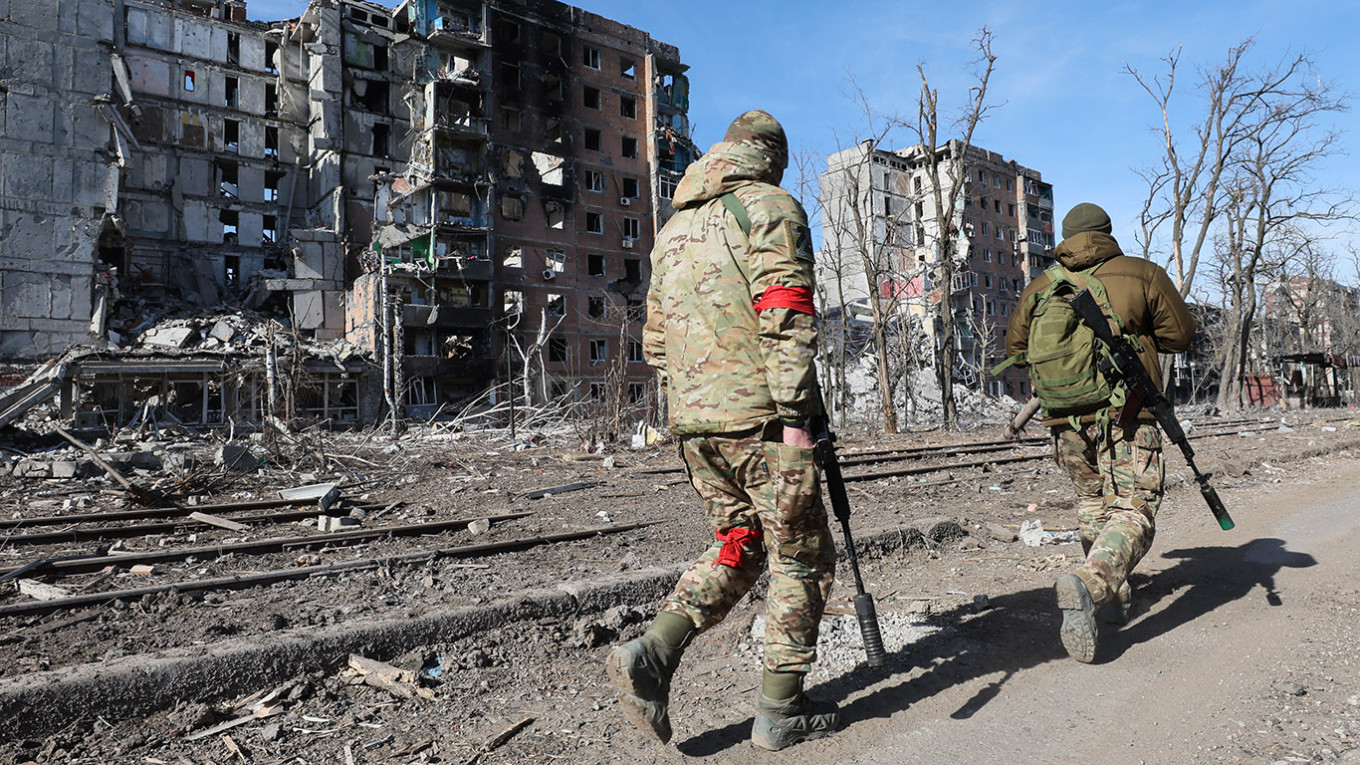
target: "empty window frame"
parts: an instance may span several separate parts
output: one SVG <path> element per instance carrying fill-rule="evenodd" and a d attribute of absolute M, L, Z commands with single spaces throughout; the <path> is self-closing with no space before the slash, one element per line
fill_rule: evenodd
<path fill-rule="evenodd" d="M 501 127 L 509 131 L 518 132 L 521 128 L 521 113 L 519 109 L 506 106 L 500 107 L 501 123 Z"/>
<path fill-rule="evenodd" d="M 640 382 L 628 382 L 628 400 L 630 404 L 637 404 L 642 403 L 646 400 L 647 394 L 647 390 L 646 383 Z"/>
<path fill-rule="evenodd" d="M 586 214 L 586 229 L 588 233 L 597 234 L 604 234 L 604 229 L 603 214 L 598 212 L 588 212 Z"/>
<path fill-rule="evenodd" d="M 544 204 L 545 212 L 545 223 L 548 228 L 557 229 L 564 229 L 565 223 L 565 208 L 560 202 L 550 201 Z"/>
<path fill-rule="evenodd" d="M 371 129 L 372 145 L 371 150 L 372 156 L 385 158 L 389 157 L 390 149 L 390 137 L 391 127 L 385 124 L 375 123 Z"/>
<path fill-rule="evenodd" d="M 602 277 L 606 275 L 606 262 L 605 257 L 601 254 L 592 253 L 587 255 L 587 261 L 588 275 L 592 277 Z"/>
<path fill-rule="evenodd" d="M 589 86 L 585 86 L 583 90 L 583 105 L 587 108 L 599 110 L 601 107 L 601 91 L 597 88 Z"/>
<path fill-rule="evenodd" d="M 509 195 L 501 196 L 500 205 L 501 215 L 502 219 L 509 221 L 518 221 L 522 219 L 524 206 L 522 198 L 517 196 Z"/>
<path fill-rule="evenodd" d="M 643 345 L 640 341 L 630 339 L 627 344 L 628 361 L 633 363 L 644 362 L 644 356 Z"/>
<path fill-rule="evenodd" d="M 505 290 L 503 294 L 502 306 L 503 312 L 507 315 L 517 315 L 523 312 L 524 300 L 523 292 L 516 290 Z"/>
<path fill-rule="evenodd" d="M 568 361 L 568 344 L 566 339 L 562 338 L 549 338 L 547 346 L 547 360 L 550 362 L 556 362 L 563 363 Z"/>
<path fill-rule="evenodd" d="M 597 71 L 601 69 L 601 54 L 600 50 L 589 46 L 582 46 L 582 65 L 586 67 Z"/>
<path fill-rule="evenodd" d="M 600 130 L 592 128 L 586 128 L 584 132 L 584 143 L 585 149 L 593 151 L 601 151 L 601 134 Z"/>
<path fill-rule="evenodd" d="M 196 90 L 196 75 L 194 70 L 184 70 L 183 90 L 187 92 L 192 92 Z"/>
<path fill-rule="evenodd" d="M 517 63 L 501 61 L 499 76 L 497 82 L 507 89 L 514 90 L 519 90 L 521 86 L 520 75 L 520 69 Z"/>
<path fill-rule="evenodd" d="M 592 365 L 606 361 L 608 358 L 608 340 L 604 339 L 591 339 L 588 344 L 589 360 Z"/>
<path fill-rule="evenodd" d="M 566 255 L 563 250 L 555 249 L 549 249 L 545 251 L 545 269 L 558 273 L 562 273 L 565 269 L 565 261 Z"/>
<path fill-rule="evenodd" d="M 276 61 L 279 51 L 279 47 L 277 43 L 270 41 L 265 41 L 265 71 L 271 74 L 279 74 L 278 65 Z"/>
<path fill-rule="evenodd" d="M 637 101 L 634 97 L 624 96 L 620 98 L 620 113 L 623 118 L 632 119 L 636 119 L 637 113 Z"/>
<path fill-rule="evenodd" d="M 622 196 L 626 198 L 633 199 L 639 198 L 640 194 L 640 183 L 638 179 L 634 178 L 624 177 L 622 180 Z"/>
<path fill-rule="evenodd" d="M 266 215 L 262 217 L 262 225 L 261 244 L 265 245 L 274 243 L 278 241 L 278 226 L 277 217 L 272 215 Z"/>
<path fill-rule="evenodd" d="M 566 315 L 566 300 L 565 295 L 558 293 L 548 293 L 546 301 L 546 311 L 549 316 L 561 317 Z"/>
<path fill-rule="evenodd" d="M 239 79 L 235 77 L 225 77 L 225 89 L 223 103 L 223 107 L 234 109 L 239 108 Z"/>
<path fill-rule="evenodd" d="M 621 152 L 623 157 L 628 158 L 638 158 L 638 139 L 632 137 L 624 136 L 621 140 Z"/>
<path fill-rule="evenodd" d="M 593 295 L 587 297 L 587 317 L 593 319 L 602 319 L 605 315 L 605 297 L 597 295 Z"/>
<path fill-rule="evenodd" d="M 278 117 L 278 93 L 276 84 L 268 83 L 265 89 L 265 115 L 268 117 Z"/>
<path fill-rule="evenodd" d="M 275 202 L 279 201 L 279 189 L 284 173 L 270 171 L 265 173 L 264 197 L 263 201 L 268 202 Z"/>
<path fill-rule="evenodd" d="M 623 220 L 623 236 L 627 239 L 637 240 L 640 236 L 640 221 L 638 218 L 626 217 Z"/>
<path fill-rule="evenodd" d="M 641 281 L 641 261 L 637 258 L 624 258 L 625 277 L 625 281 L 633 283 L 637 283 Z"/>
<path fill-rule="evenodd" d="M 522 268 L 523 264 L 523 251 L 522 247 L 515 245 L 507 245 L 503 250 L 501 262 L 502 267 L 507 268 Z"/>
<path fill-rule="evenodd" d="M 604 191 L 604 177 L 602 172 L 588 169 L 585 172 L 585 187 L 586 191 L 599 193 Z"/>
<path fill-rule="evenodd" d="M 232 210 L 222 210 L 219 214 L 219 220 L 222 226 L 223 238 L 223 243 L 233 244 L 237 243 L 239 227 L 239 212 Z"/>
<path fill-rule="evenodd" d="M 271 158 L 277 159 L 279 155 L 279 129 L 276 127 L 266 127 L 264 132 L 265 134 L 265 156 Z"/>
<path fill-rule="evenodd" d="M 231 153 L 237 153 L 239 150 L 239 142 L 240 124 L 238 120 L 230 119 L 224 119 L 223 141 L 224 151 Z"/>
<path fill-rule="evenodd" d="M 620 59 L 620 72 L 622 77 L 632 80 L 636 80 L 636 62 L 630 58 L 624 57 Z"/>
<path fill-rule="evenodd" d="M 496 36 L 497 42 L 507 44 L 519 44 L 521 29 L 519 23 L 513 20 L 505 19 L 500 19 L 496 27 Z"/>

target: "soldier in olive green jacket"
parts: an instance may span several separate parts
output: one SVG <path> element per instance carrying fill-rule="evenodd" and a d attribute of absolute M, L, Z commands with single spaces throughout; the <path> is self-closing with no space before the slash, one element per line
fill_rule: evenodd
<path fill-rule="evenodd" d="M 1079 416 L 1076 429 L 1065 417 L 1045 417 L 1044 424 L 1052 427 L 1056 463 L 1070 476 L 1078 497 L 1079 535 L 1087 556 L 1080 570 L 1059 579 L 1055 586 L 1059 608 L 1063 611 L 1062 642 L 1072 657 L 1082 662 L 1094 662 L 1099 634 L 1095 609 L 1108 604 L 1103 614 L 1108 621 L 1127 623 L 1132 602 L 1128 576 L 1150 548 L 1155 532 L 1155 519 L 1165 488 L 1161 433 L 1150 412 L 1140 411 L 1137 422 L 1124 429 L 1108 422 L 1098 411 Z M 1178 353 L 1188 349 L 1197 325 L 1179 292 L 1161 267 L 1144 259 L 1124 256 L 1111 233 L 1111 221 L 1103 209 L 1088 202 L 1076 205 L 1063 220 L 1063 238 L 1054 255 L 1067 270 L 1095 276 L 1106 288 L 1111 310 L 1122 319 L 1126 334 L 1136 336 L 1142 348 L 1140 358 L 1153 380 L 1161 384 L 1158 353 Z M 1031 317 L 1036 303 L 1030 298 L 1048 288 L 1050 279 L 1045 274 L 1032 281 L 1021 294 L 1019 305 L 1009 322 L 1006 340 L 1006 355 L 1022 354 L 1028 349 Z"/>
<path fill-rule="evenodd" d="M 654 251 L 643 349 L 666 391 L 671 431 L 681 440 L 681 453 L 714 530 L 715 542 L 687 571 L 644 636 L 612 650 L 606 665 L 621 694 L 621 708 L 639 728 L 665 743 L 672 733 L 667 709 L 670 678 L 691 638 L 721 621 L 769 566 L 764 671 L 751 740 L 758 746 L 775 750 L 831 732 L 839 721 L 833 704 L 811 701 L 802 692 L 802 680 L 815 658 L 819 625 L 834 572 L 834 551 L 807 422 L 817 409 L 814 360 L 817 337 L 813 296 L 813 257 L 806 215 L 796 200 L 777 185 L 787 164 L 787 142 L 781 125 L 764 111 L 748 111 L 732 123 L 724 139 L 688 169 L 675 194 L 676 213 L 658 235 Z"/>

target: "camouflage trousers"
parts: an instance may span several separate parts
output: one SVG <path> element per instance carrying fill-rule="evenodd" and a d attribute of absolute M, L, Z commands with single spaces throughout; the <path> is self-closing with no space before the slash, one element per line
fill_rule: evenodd
<path fill-rule="evenodd" d="M 820 623 L 834 576 L 835 551 L 820 491 L 819 472 L 812 449 L 765 440 L 757 434 L 731 436 L 690 436 L 680 446 L 692 484 L 705 504 L 707 516 L 718 538 L 682 576 L 661 610 L 682 613 L 702 632 L 720 622 L 758 580 L 768 563 L 769 585 L 766 601 L 765 669 L 782 672 L 807 672 L 815 659 Z"/>
<path fill-rule="evenodd" d="M 1161 432 L 1155 424 L 1139 424 L 1130 428 L 1093 423 L 1076 430 L 1062 426 L 1053 428 L 1055 461 L 1071 478 L 1078 498 L 1079 536 L 1086 554 L 1085 565 L 1077 572 L 1086 584 L 1097 606 L 1114 600 L 1131 572 L 1149 550 L 1155 534 L 1155 518 L 1161 503 L 1164 487 Z M 1111 431 L 1108 439 L 1103 435 L 1106 427 Z"/>

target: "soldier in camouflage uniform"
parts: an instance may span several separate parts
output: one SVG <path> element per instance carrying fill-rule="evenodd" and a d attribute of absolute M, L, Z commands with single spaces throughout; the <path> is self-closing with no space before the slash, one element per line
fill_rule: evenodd
<path fill-rule="evenodd" d="M 1079 535 L 1087 558 L 1080 569 L 1059 579 L 1055 586 L 1059 608 L 1063 611 L 1062 642 L 1071 656 L 1082 662 L 1094 661 L 1099 635 L 1095 609 L 1105 606 L 1106 621 L 1126 622 L 1132 604 L 1128 576 L 1150 548 L 1155 532 L 1155 519 L 1165 489 L 1161 434 L 1150 411 L 1140 412 L 1135 424 L 1121 429 L 1098 411 L 1081 416 L 1076 423 L 1062 417 L 1045 418 L 1044 423 L 1053 429 L 1055 461 L 1071 478 L 1078 497 Z M 1112 311 L 1122 319 L 1126 333 L 1136 336 L 1142 348 L 1140 358 L 1153 380 L 1161 383 L 1158 353 L 1178 353 L 1187 349 L 1197 326 L 1180 294 L 1162 268 L 1146 260 L 1124 256 L 1112 235 L 1110 217 L 1095 204 L 1083 203 L 1074 207 L 1063 220 L 1063 239 L 1054 254 L 1067 270 L 1092 274 L 1104 284 Z M 1048 288 L 1049 278 L 1046 274 L 1032 281 L 1020 295 L 1019 307 L 1008 322 L 1006 354 L 1024 353 L 1028 346 L 1030 321 L 1034 306 L 1031 296 Z"/>
<path fill-rule="evenodd" d="M 799 203 L 777 185 L 787 164 L 787 141 L 780 123 L 763 111 L 749 111 L 733 121 L 722 141 L 688 169 L 673 198 L 677 212 L 658 235 L 654 251 L 643 348 L 667 395 L 670 426 L 715 534 L 714 543 L 684 574 L 644 636 L 614 649 L 606 662 L 610 677 L 621 692 L 621 708 L 638 727 L 666 743 L 671 735 L 668 706 L 670 679 L 690 639 L 721 621 L 768 567 L 769 575 L 763 679 L 751 738 L 756 745 L 775 750 L 831 732 L 838 722 L 835 705 L 809 700 L 802 692 L 802 679 L 815 659 L 819 625 L 834 573 L 834 552 L 807 420 L 816 410 L 814 354 L 817 335 L 812 294 L 813 258 L 806 216 Z"/>

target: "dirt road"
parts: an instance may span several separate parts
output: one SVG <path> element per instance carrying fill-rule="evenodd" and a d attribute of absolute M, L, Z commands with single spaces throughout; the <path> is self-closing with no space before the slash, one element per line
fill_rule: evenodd
<path fill-rule="evenodd" d="M 1096 665 L 1081 665 L 1065 657 L 1057 643 L 1048 590 L 1024 588 L 994 593 L 992 608 L 963 625 L 954 655 L 916 657 L 923 667 L 847 691 L 847 730 L 803 761 L 880 763 L 1013 762 L 1188 763 L 1209 762 L 1360 762 L 1356 739 L 1360 737 L 1360 654 L 1356 639 L 1360 537 L 1360 487 L 1354 480 L 1360 463 L 1340 460 L 1302 470 L 1309 483 L 1288 480 L 1265 490 L 1227 496 L 1239 526 L 1226 534 L 1182 491 L 1164 516 L 1155 548 L 1141 568 L 1139 599 L 1146 610 L 1122 631 L 1105 633 Z"/>

